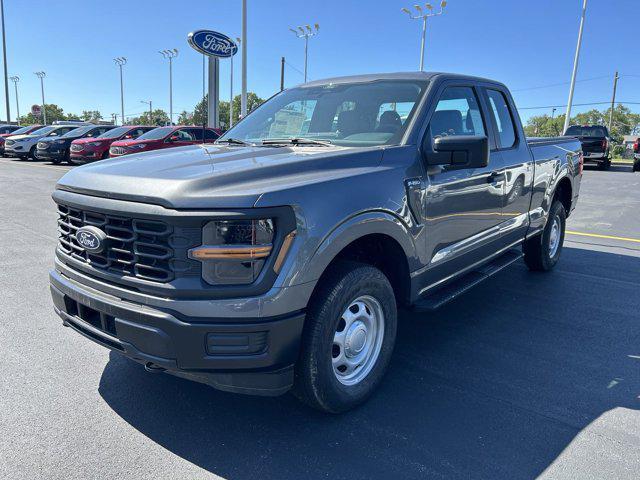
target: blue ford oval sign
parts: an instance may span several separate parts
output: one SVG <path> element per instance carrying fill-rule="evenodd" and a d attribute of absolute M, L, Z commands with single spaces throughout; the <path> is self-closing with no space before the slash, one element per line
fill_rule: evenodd
<path fill-rule="evenodd" d="M 78 244 L 85 250 L 90 253 L 99 253 L 104 249 L 107 237 L 105 233 L 97 227 L 90 226 L 86 226 L 78 229 L 75 236 Z"/>
<path fill-rule="evenodd" d="M 226 58 L 231 57 L 236 54 L 238 50 L 238 46 L 232 39 L 221 33 L 208 30 L 198 30 L 188 34 L 188 43 L 196 50 L 206 55 L 210 56 Z"/>

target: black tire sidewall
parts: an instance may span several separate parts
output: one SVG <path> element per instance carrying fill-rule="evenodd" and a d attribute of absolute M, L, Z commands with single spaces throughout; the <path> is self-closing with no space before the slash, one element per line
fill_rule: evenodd
<path fill-rule="evenodd" d="M 328 294 L 315 305 L 311 307 L 312 322 L 320 322 L 323 328 L 315 328 L 309 325 L 314 336 L 309 344 L 312 351 L 301 353 L 309 356 L 306 363 L 310 369 L 304 375 L 312 375 L 311 382 L 318 401 L 323 410 L 335 413 L 346 411 L 363 402 L 372 394 L 382 379 L 389 363 L 395 342 L 397 321 L 397 312 L 395 298 L 391 285 L 382 272 L 371 266 L 359 264 L 351 264 L 351 268 L 343 268 L 343 274 L 335 276 L 333 285 L 329 286 Z M 331 353 L 334 335 L 342 314 L 353 301 L 363 295 L 373 296 L 380 304 L 385 317 L 384 336 L 381 350 L 375 365 L 366 377 L 356 385 L 344 385 L 336 377 L 333 370 Z"/>
<path fill-rule="evenodd" d="M 559 260 L 563 247 L 565 235 L 566 221 L 566 215 L 564 207 L 559 201 L 554 201 L 554 202 L 549 213 L 549 217 L 542 236 L 542 259 L 545 269 L 548 270 L 552 269 Z M 560 224 L 560 241 L 556 253 L 553 258 L 549 254 L 550 235 L 554 218 L 558 217 Z"/>

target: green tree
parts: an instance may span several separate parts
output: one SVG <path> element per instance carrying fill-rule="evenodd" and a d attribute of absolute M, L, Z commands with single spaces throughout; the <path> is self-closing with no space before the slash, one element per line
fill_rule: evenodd
<path fill-rule="evenodd" d="M 126 123 L 130 125 L 150 125 L 161 126 L 169 124 L 169 116 L 164 110 L 160 109 L 156 109 L 152 111 L 151 119 L 149 113 L 149 112 L 137 117 L 130 118 Z"/>
<path fill-rule="evenodd" d="M 54 121 L 61 120 L 67 120 L 67 117 L 64 113 L 62 108 L 55 104 L 46 104 L 45 107 L 46 111 L 47 123 L 50 124 Z M 42 116 L 38 117 L 33 116 L 30 111 L 29 113 L 20 117 L 20 124 L 25 125 L 42 124 L 43 120 Z"/>
<path fill-rule="evenodd" d="M 95 122 L 99 121 L 103 119 L 102 115 L 99 111 L 95 110 L 87 111 L 88 110 L 83 110 L 81 116 L 80 114 L 80 119 L 84 121 L 91 122 Z"/>
<path fill-rule="evenodd" d="M 191 116 L 185 117 L 185 119 L 189 119 L 191 124 L 196 125 L 202 125 L 207 123 L 208 117 L 208 94 L 206 94 L 203 100 L 197 103 Z M 220 101 L 218 115 L 220 127 L 224 129 L 229 128 L 229 101 Z M 265 101 L 252 92 L 248 92 L 247 97 L 247 109 L 249 113 Z M 233 105 L 234 123 L 238 122 L 240 117 L 241 95 L 234 96 Z"/>

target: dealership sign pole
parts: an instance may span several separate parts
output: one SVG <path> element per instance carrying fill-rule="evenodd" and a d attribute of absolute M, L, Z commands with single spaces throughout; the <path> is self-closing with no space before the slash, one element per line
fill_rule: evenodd
<path fill-rule="evenodd" d="M 208 114 L 208 127 L 218 128 L 219 124 L 219 58 L 231 58 L 238 52 L 238 45 L 229 37 L 221 33 L 209 30 L 198 30 L 188 34 L 188 41 L 191 47 L 197 51 L 209 57 Z"/>

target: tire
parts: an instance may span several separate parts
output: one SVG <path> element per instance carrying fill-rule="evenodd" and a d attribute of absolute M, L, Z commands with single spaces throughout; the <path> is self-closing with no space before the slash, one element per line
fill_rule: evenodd
<path fill-rule="evenodd" d="M 397 322 L 397 311 L 394 293 L 387 277 L 378 269 L 366 264 L 351 262 L 341 262 L 329 268 L 309 303 L 302 338 L 300 355 L 296 365 L 293 392 L 304 403 L 323 412 L 340 413 L 351 409 L 367 400 L 380 383 L 388 366 L 395 342 Z M 362 363 L 351 371 L 347 361 Z M 336 336 L 340 331 L 345 334 Z M 378 327 L 370 328 L 374 323 Z"/>
<path fill-rule="evenodd" d="M 30 148 L 29 153 L 25 158 L 27 160 L 31 159 L 33 160 L 37 160 L 36 155 L 36 147 L 35 145 Z"/>
<path fill-rule="evenodd" d="M 599 164 L 599 169 L 605 171 L 609 170 L 611 166 L 611 162 L 610 158 L 606 158 L 603 162 Z"/>
<path fill-rule="evenodd" d="M 633 165 L 632 170 L 634 172 L 640 171 L 640 162 L 636 161 Z"/>
<path fill-rule="evenodd" d="M 526 240 L 523 247 L 524 253 L 524 260 L 529 269 L 533 271 L 549 271 L 553 269 L 558 261 L 562 250 L 565 235 L 566 221 L 566 213 L 563 205 L 558 200 L 554 200 L 551 207 L 546 225 L 542 233 L 530 238 Z M 555 225 L 558 230 L 553 230 Z M 555 247 L 552 247 L 552 241 Z"/>

